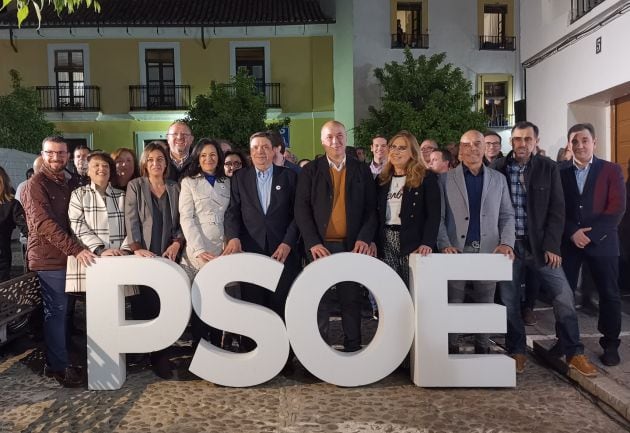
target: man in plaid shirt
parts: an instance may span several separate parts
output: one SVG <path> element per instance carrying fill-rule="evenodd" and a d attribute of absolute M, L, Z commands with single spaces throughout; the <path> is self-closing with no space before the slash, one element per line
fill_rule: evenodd
<path fill-rule="evenodd" d="M 517 373 L 523 373 L 526 361 L 526 335 L 520 307 L 521 299 L 521 288 L 527 268 L 538 277 L 551 296 L 559 342 L 557 346 L 560 355 L 565 355 L 568 366 L 586 376 L 596 376 L 596 369 L 583 354 L 584 349 L 580 339 L 578 323 L 572 292 L 562 268 L 561 241 L 565 220 L 565 209 L 563 192 L 559 172 L 555 162 L 546 157 L 533 152 L 539 142 L 537 126 L 529 122 L 519 122 L 513 127 L 511 137 L 512 150 L 506 157 L 496 160 L 491 166 L 506 176 L 516 217 L 516 240 L 514 248 L 513 279 L 511 283 L 500 282 L 500 297 L 507 310 L 508 328 L 506 343 L 508 352 L 515 359 Z"/>

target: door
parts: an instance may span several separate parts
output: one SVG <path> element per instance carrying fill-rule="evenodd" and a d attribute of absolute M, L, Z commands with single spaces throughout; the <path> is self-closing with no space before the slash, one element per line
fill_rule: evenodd
<path fill-rule="evenodd" d="M 628 169 L 630 158 L 630 96 L 626 96 L 626 97 L 615 100 L 613 108 L 614 154 L 615 162 L 619 163 L 623 169 L 625 178 L 627 179 L 629 174 Z"/>

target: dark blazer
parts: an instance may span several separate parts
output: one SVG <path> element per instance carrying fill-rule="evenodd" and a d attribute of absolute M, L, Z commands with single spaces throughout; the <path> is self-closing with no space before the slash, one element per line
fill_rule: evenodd
<path fill-rule="evenodd" d="M 564 190 L 566 213 L 566 222 L 564 230 L 563 242 L 565 247 L 575 247 L 570 238 L 579 228 L 592 227 L 591 231 L 584 233 L 591 239 L 591 243 L 584 248 L 584 252 L 591 256 L 619 256 L 619 248 L 618 226 L 623 216 L 626 206 L 626 194 L 624 180 L 621 167 L 617 164 L 593 157 L 593 161 L 588 173 L 582 194 L 580 195 L 575 177 L 575 168 L 572 161 L 563 162 L 560 166 L 560 173 Z"/>
<path fill-rule="evenodd" d="M 303 167 L 298 177 L 298 181 L 295 205 L 295 218 L 303 238 L 307 252 L 313 246 L 324 242 L 326 230 L 332 213 L 333 197 L 333 188 L 329 165 L 326 156 L 322 156 Z M 347 225 L 346 250 L 352 250 L 356 241 L 360 240 L 369 244 L 373 241 L 378 223 L 376 213 L 376 190 L 372 175 L 367 165 L 351 158 L 346 158 L 346 217 Z"/>
<path fill-rule="evenodd" d="M 545 262 L 544 252 L 548 251 L 557 255 L 561 255 L 562 234 L 565 220 L 565 208 L 563 191 L 557 164 L 549 158 L 541 155 L 532 155 L 524 173 L 524 178 L 527 195 L 526 211 L 527 215 L 528 240 L 537 265 L 544 266 Z M 495 160 L 492 164 L 492 168 L 504 174 L 511 192 L 511 181 L 506 167 L 513 158 L 512 151 L 506 157 Z"/>
<path fill-rule="evenodd" d="M 270 255 L 274 252 L 280 243 L 285 243 L 291 247 L 292 254 L 296 249 L 298 236 L 298 231 L 293 212 L 297 180 L 297 176 L 292 170 L 273 165 L 271 193 L 269 206 L 266 214 L 264 214 L 258 197 L 256 171 L 254 167 L 244 168 L 237 171 L 231 179 L 231 192 L 230 203 L 226 212 L 224 226 L 226 241 L 238 238 L 244 251 Z"/>
<path fill-rule="evenodd" d="M 441 193 L 437 178 L 433 172 L 428 171 L 421 185 L 415 188 L 404 187 L 403 192 L 400 216 L 401 220 L 400 235 L 400 253 L 407 256 L 421 245 L 427 245 L 435 250 L 441 215 Z M 384 243 L 384 232 L 386 217 L 387 197 L 392 181 L 382 185 L 377 185 L 377 210 L 379 226 L 377 237 L 378 250 L 382 251 Z"/>

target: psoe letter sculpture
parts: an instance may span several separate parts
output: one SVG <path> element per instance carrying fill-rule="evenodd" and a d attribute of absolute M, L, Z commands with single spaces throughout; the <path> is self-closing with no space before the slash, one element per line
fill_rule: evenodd
<path fill-rule="evenodd" d="M 404 283 L 389 266 L 369 256 L 346 253 L 320 259 L 308 265 L 294 282 L 286 303 L 286 327 L 281 318 L 269 309 L 229 297 L 225 291 L 225 285 L 233 281 L 233 269 L 240 269 L 239 281 L 253 283 L 274 292 L 282 271 L 282 264 L 266 256 L 244 253 L 220 257 L 205 265 L 192 283 L 177 264 L 162 258 L 149 259 L 131 256 L 98 258 L 96 264 L 87 268 L 87 295 L 86 304 L 88 359 L 88 388 L 95 390 L 121 389 L 126 377 L 125 353 L 152 352 L 168 347 L 180 337 L 186 326 L 193 308 L 204 322 L 216 328 L 247 336 L 257 341 L 257 349 L 248 353 L 231 353 L 202 340 L 192 360 L 190 370 L 203 379 L 226 386 L 239 387 L 251 386 L 266 382 L 278 374 L 287 360 L 290 345 L 301 363 L 314 375 L 327 382 L 342 386 L 359 386 L 376 382 L 394 371 L 411 350 L 412 379 L 417 386 L 429 387 L 514 387 L 516 381 L 514 360 L 504 355 L 448 355 L 447 336 L 449 332 L 486 332 L 504 333 L 506 329 L 506 312 L 503 306 L 491 304 L 447 304 L 447 283 L 449 279 L 511 280 L 511 261 L 499 254 L 410 256 L 411 295 Z M 360 351 L 346 354 L 330 347 L 320 338 L 316 317 L 318 304 L 325 291 L 339 281 L 357 281 L 373 293 L 379 308 L 379 325 L 373 340 Z M 150 286 L 161 299 L 161 310 L 157 318 L 146 321 L 125 320 L 123 286 L 133 284 Z"/>

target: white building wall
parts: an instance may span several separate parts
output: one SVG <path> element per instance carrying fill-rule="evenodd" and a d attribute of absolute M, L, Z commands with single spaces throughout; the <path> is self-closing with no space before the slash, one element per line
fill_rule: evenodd
<path fill-rule="evenodd" d="M 428 7 L 428 19 L 429 49 L 412 49 L 414 57 L 424 54 L 428 56 L 441 52 L 447 52 L 447 61 L 460 68 L 463 72 L 465 77 L 473 83 L 473 91 L 477 93 L 476 84 L 477 74 L 511 74 L 514 78 L 514 100 L 521 99 L 522 90 L 520 62 L 518 52 L 518 23 L 515 24 L 517 51 L 495 51 L 479 50 L 477 22 L 477 1 L 469 0 L 430 0 Z M 354 0 L 354 63 L 355 117 L 356 121 L 366 116 L 369 105 L 378 105 L 381 95 L 378 83 L 373 74 L 374 69 L 392 61 L 402 62 L 404 56 L 403 49 L 391 49 L 390 2 L 386 0 Z M 515 0 L 515 11 L 514 16 L 518 16 L 519 1 Z"/>
<path fill-rule="evenodd" d="M 611 101 L 630 92 L 630 57 L 627 52 L 630 39 L 630 13 L 624 13 L 585 36 L 526 70 L 527 108 L 527 118 L 539 126 L 541 133 L 541 146 L 547 149 L 550 156 L 554 157 L 559 148 L 566 145 L 566 132 L 573 123 L 590 122 L 595 126 L 598 137 L 597 155 L 608 160 L 612 156 L 610 106 Z M 557 1 L 533 0 L 522 3 L 521 16 L 522 61 L 532 60 L 527 54 L 540 52 L 566 37 L 573 35 L 578 24 L 582 30 L 590 24 L 600 22 L 608 12 L 619 7 L 623 2 L 606 1 L 570 26 L 567 19 L 563 25 L 557 24 L 564 31 L 542 24 L 543 20 L 537 26 L 535 18 Z M 564 12 L 555 9 L 556 21 L 561 16 L 567 17 L 570 12 L 569 1 L 557 2 L 564 5 Z M 597 37 L 602 37 L 602 51 L 597 55 L 595 49 Z M 602 12 L 604 4 L 607 8 Z"/>

